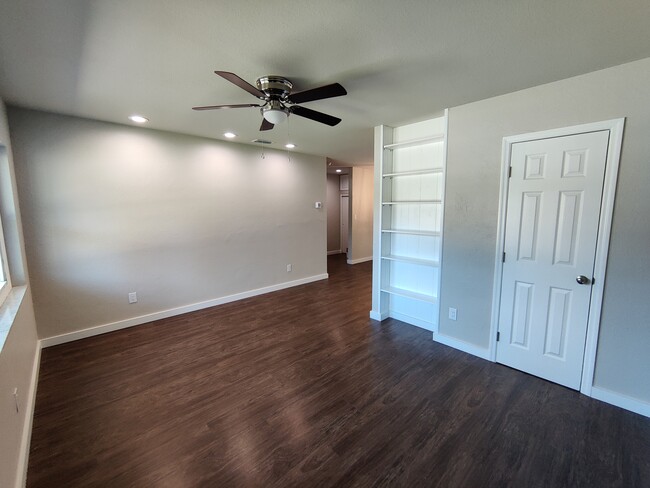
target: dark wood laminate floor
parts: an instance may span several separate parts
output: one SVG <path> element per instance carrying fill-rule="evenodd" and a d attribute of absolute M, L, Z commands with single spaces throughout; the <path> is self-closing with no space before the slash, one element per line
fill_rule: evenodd
<path fill-rule="evenodd" d="M 28 488 L 77 487 L 364 487 L 387 486 L 424 487 L 650 487 L 650 420 L 544 381 L 437 344 L 426 331 L 391 320 L 380 324 L 369 321 L 371 263 L 347 266 L 340 255 L 328 259 L 331 279 L 43 350 L 28 473 Z"/>

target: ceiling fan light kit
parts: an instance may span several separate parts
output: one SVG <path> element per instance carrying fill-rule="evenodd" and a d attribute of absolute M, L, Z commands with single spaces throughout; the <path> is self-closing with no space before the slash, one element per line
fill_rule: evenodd
<path fill-rule="evenodd" d="M 289 114 L 289 110 L 282 105 L 280 101 L 272 100 L 265 107 L 261 108 L 261 112 L 264 118 L 267 121 L 272 124 L 275 125 L 279 124 L 283 122 L 287 119 Z"/>
<path fill-rule="evenodd" d="M 302 103 L 346 95 L 346 91 L 340 84 L 335 83 L 299 92 L 292 93 L 293 85 L 290 80 L 280 76 L 271 75 L 259 78 L 256 82 L 256 87 L 247 82 L 234 73 L 222 71 L 215 71 L 216 74 L 236 85 L 264 102 L 260 105 L 254 104 L 217 105 L 193 107 L 194 110 L 207 110 L 231 108 L 243 108 L 258 107 L 263 117 L 260 131 L 270 130 L 276 125 L 285 121 L 289 115 L 293 114 L 331 126 L 335 126 L 342 121 L 339 118 L 297 105 Z"/>

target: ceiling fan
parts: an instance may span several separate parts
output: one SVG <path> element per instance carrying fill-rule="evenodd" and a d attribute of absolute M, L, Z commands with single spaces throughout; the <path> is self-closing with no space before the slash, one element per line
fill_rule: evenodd
<path fill-rule="evenodd" d="M 193 107 L 193 110 L 207 110 L 233 108 L 242 108 L 259 107 L 263 117 L 260 131 L 270 130 L 276 125 L 287 119 L 290 114 L 298 115 L 330 126 L 336 126 L 342 119 L 297 105 L 301 103 L 346 95 L 347 91 L 340 84 L 336 83 L 298 92 L 292 93 L 293 85 L 290 80 L 280 76 L 271 75 L 258 78 L 255 87 L 233 73 L 224 71 L 215 71 L 215 73 L 263 101 L 263 104 L 239 104 L 204 106 Z"/>

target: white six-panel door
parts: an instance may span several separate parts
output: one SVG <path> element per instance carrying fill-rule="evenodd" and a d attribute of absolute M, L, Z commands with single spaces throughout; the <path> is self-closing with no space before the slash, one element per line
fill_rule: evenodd
<path fill-rule="evenodd" d="M 499 336 L 496 359 L 501 363 L 574 389 L 580 388 L 602 194 L 609 136 L 608 130 L 582 134 L 516 143 L 511 146 L 511 174 L 508 191 L 506 222 L 505 247 L 498 328 Z"/>

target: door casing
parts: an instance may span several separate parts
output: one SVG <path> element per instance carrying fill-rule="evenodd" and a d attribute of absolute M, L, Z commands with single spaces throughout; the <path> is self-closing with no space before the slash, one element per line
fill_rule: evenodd
<path fill-rule="evenodd" d="M 600 321 L 613 209 L 625 118 L 616 119 L 550 130 L 504 137 L 502 147 L 502 161 L 496 248 L 489 353 L 490 360 L 496 362 L 496 339 L 500 309 L 503 264 L 501 259 L 505 244 L 505 226 L 508 191 L 511 146 L 516 143 L 605 130 L 609 131 L 609 137 L 601 209 L 596 248 L 594 274 L 595 281 L 592 287 L 580 392 L 591 396 Z"/>

